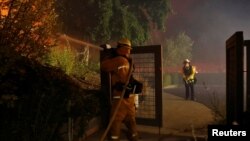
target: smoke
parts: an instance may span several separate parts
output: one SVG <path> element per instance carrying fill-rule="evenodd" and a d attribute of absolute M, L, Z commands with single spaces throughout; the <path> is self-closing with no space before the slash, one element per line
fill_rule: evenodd
<path fill-rule="evenodd" d="M 193 39 L 194 43 L 193 55 L 193 59 L 195 62 L 206 63 L 212 62 L 219 65 L 225 65 L 225 43 L 228 38 L 237 31 L 243 31 L 245 40 L 250 39 L 250 0 L 172 0 L 172 5 L 174 12 L 174 14 L 170 16 L 167 22 L 167 31 L 165 36 L 169 37 L 174 36 L 180 32 L 184 31 Z"/>

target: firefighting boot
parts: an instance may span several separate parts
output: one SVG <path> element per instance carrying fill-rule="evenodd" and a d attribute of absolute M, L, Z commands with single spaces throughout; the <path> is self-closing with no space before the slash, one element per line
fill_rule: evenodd
<path fill-rule="evenodd" d="M 128 137 L 129 141 L 139 141 L 139 139 L 138 134 L 133 134 Z"/>

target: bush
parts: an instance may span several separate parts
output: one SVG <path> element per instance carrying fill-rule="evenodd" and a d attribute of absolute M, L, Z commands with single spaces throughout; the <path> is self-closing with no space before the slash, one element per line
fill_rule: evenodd
<path fill-rule="evenodd" d="M 74 54 L 70 48 L 68 47 L 61 48 L 57 47 L 53 48 L 52 48 L 50 52 L 47 57 L 48 57 L 47 63 L 53 66 L 55 66 L 61 68 L 65 73 L 69 75 L 70 74 L 72 74 L 74 66 L 76 65 L 75 62 L 76 64 L 76 59 L 74 58 L 76 58 Z"/>
<path fill-rule="evenodd" d="M 59 131 L 63 129 L 65 124 L 67 124 L 69 117 L 80 123 L 76 125 L 75 134 L 74 133 L 75 138 L 83 135 L 88 122 L 99 113 L 100 104 L 99 95 L 99 89 L 91 89 L 93 90 L 84 89 L 69 76 L 65 74 L 62 70 L 54 67 L 47 66 L 43 66 L 35 61 L 31 61 L 22 57 L 18 60 L 17 60 L 10 66 L 5 74 L 0 74 L 0 110 L 1 114 L 0 121 L 0 141 L 17 141 L 15 140 L 23 141 L 56 141 L 58 140 L 63 141 L 62 135 Z M 69 100 L 72 103 L 69 105 Z M 67 125 L 64 131 L 67 130 Z M 4 66 L 0 66 L 0 68 Z"/>
<path fill-rule="evenodd" d="M 93 63 L 91 62 L 87 64 L 84 60 L 85 59 L 81 59 L 77 56 L 77 52 L 72 49 L 68 46 L 59 46 L 52 49 L 51 50 L 49 54 L 47 54 L 46 59 L 45 57 L 43 62 L 44 62 L 53 66 L 59 67 L 60 68 L 67 74 L 72 76 L 76 76 L 76 77 L 85 79 L 91 77 L 98 75 L 99 71 L 99 64 L 97 63 Z"/>

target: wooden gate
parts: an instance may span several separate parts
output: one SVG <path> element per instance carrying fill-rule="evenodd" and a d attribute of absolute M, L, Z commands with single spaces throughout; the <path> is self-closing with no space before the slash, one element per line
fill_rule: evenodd
<path fill-rule="evenodd" d="M 240 124 L 244 124 L 247 122 L 249 122 L 247 118 L 249 116 L 250 104 L 250 76 L 247 71 L 248 69 L 249 71 L 250 63 L 250 41 L 248 40 L 244 41 L 243 34 L 243 32 L 239 31 L 232 35 L 226 42 L 226 88 L 227 116 L 227 123 L 229 124 L 233 124 L 231 123 L 236 122 Z"/>

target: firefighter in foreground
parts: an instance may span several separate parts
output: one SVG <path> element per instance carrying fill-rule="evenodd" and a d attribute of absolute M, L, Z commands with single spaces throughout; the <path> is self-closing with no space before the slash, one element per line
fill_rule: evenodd
<path fill-rule="evenodd" d="M 183 75 L 183 79 L 185 86 L 186 101 L 187 100 L 188 100 L 190 96 L 191 100 L 196 100 L 194 94 L 194 85 L 196 82 L 197 81 L 195 76 L 196 72 L 197 74 L 196 67 L 191 65 L 191 63 L 189 59 L 185 59 L 183 63 L 182 73 Z M 191 98 L 190 95 L 190 91 L 191 93 Z"/>
<path fill-rule="evenodd" d="M 125 86 L 124 85 L 128 79 L 130 71 L 130 69 L 133 69 L 131 62 L 130 53 L 131 49 L 131 42 L 127 39 L 125 38 L 118 41 L 116 50 L 115 51 L 116 55 L 117 56 L 113 57 L 104 58 L 102 62 L 101 63 L 101 69 L 106 72 L 110 72 L 111 74 L 112 95 L 113 99 L 112 98 L 111 116 L 113 116 L 114 112 L 114 111 L 117 107 L 118 103 L 121 98 L 122 92 Z M 135 112 L 135 105 L 134 96 L 130 90 L 130 92 L 126 92 L 119 106 L 113 122 L 112 123 L 110 130 L 110 137 L 111 141 L 119 141 L 120 139 L 120 132 L 122 123 L 123 123 L 127 126 L 128 130 L 128 137 L 130 141 L 138 141 L 138 133 L 136 127 Z"/>

